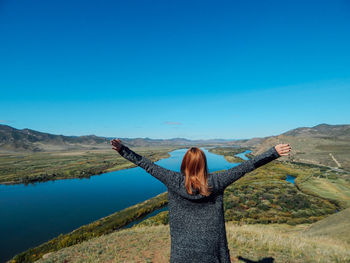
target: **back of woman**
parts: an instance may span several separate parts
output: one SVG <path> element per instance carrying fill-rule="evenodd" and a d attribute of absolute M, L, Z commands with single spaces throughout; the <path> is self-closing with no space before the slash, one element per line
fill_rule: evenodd
<path fill-rule="evenodd" d="M 120 142 L 120 140 L 112 140 L 113 149 L 117 150 L 120 155 L 144 169 L 153 176 L 162 182 L 168 188 L 168 199 L 169 221 L 171 240 L 171 248 L 170 263 L 230 263 L 230 252 L 228 247 L 224 217 L 223 194 L 226 187 L 240 178 L 247 173 L 283 155 L 287 155 L 291 148 L 288 144 L 280 144 L 272 147 L 263 153 L 230 169 L 216 173 L 208 173 L 207 161 L 204 152 L 200 149 L 196 147 L 191 147 L 186 153 L 182 162 L 180 172 L 169 170 L 158 165 L 131 150 Z"/>

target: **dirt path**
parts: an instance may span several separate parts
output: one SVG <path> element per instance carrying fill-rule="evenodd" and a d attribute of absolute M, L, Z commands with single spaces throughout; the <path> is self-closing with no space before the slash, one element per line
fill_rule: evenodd
<path fill-rule="evenodd" d="M 329 154 L 332 158 L 335 163 L 336 163 L 339 169 L 341 167 L 341 165 L 335 158 L 332 153 L 329 153 Z"/>

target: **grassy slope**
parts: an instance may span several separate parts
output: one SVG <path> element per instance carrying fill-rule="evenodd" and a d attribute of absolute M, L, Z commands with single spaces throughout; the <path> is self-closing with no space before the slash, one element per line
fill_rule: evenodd
<path fill-rule="evenodd" d="M 350 244 L 350 207 L 340 212 L 332 215 L 320 221 L 313 224 L 307 229 L 306 234 L 314 236 L 326 236 L 342 240 Z"/>
<path fill-rule="evenodd" d="M 238 256 L 252 260 L 261 260 L 268 257 L 274 258 L 276 262 L 349 262 L 350 258 L 350 245 L 346 243 L 328 237 L 308 236 L 303 234 L 304 225 L 295 226 L 281 225 L 243 225 L 239 226 L 232 223 L 226 223 L 228 241 L 232 262 L 238 262 Z M 108 235 L 101 236 L 71 247 L 66 248 L 54 253 L 48 255 L 43 259 L 36 262 L 40 263 L 61 262 L 72 262 L 126 262 L 130 263 L 135 262 L 147 262 L 160 263 L 169 262 L 170 254 L 170 234 L 168 225 L 157 225 L 159 226 L 137 227 L 121 230 Z"/>
<path fill-rule="evenodd" d="M 340 163 L 340 168 L 350 172 L 350 140 L 333 139 L 321 138 L 315 138 L 299 136 L 290 136 L 280 135 L 267 139 L 260 144 L 256 146 L 254 153 L 258 154 L 262 152 L 269 147 L 275 145 L 279 143 L 289 143 L 292 147 L 291 156 L 284 156 L 279 159 L 290 160 L 306 163 L 329 166 L 330 167 L 338 167 L 337 163 L 333 159 L 330 154 L 331 153 L 335 159 Z"/>
<path fill-rule="evenodd" d="M 309 174 L 305 173 L 301 176 L 296 179 L 295 181 L 299 189 L 306 193 L 316 196 L 322 197 L 332 201 L 342 208 L 350 207 L 350 184 L 349 175 L 340 174 L 324 172 L 315 172 L 317 173 Z"/>

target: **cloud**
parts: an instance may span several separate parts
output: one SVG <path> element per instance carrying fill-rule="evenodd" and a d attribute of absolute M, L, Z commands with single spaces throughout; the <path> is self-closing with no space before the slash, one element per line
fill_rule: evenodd
<path fill-rule="evenodd" d="M 0 120 L 0 123 L 7 124 L 11 123 L 11 121 L 5 120 Z"/>
<path fill-rule="evenodd" d="M 183 124 L 179 122 L 165 121 L 164 123 L 168 125 L 181 125 Z"/>

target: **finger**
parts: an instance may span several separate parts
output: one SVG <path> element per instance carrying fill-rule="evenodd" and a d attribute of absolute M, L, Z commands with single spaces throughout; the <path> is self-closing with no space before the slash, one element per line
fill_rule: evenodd
<path fill-rule="evenodd" d="M 284 150 L 281 150 L 282 153 L 286 153 L 291 151 L 288 149 Z"/>
<path fill-rule="evenodd" d="M 290 147 L 283 147 L 279 149 L 283 150 L 290 150 L 292 148 Z"/>
<path fill-rule="evenodd" d="M 282 152 L 282 154 L 288 155 L 290 153 L 288 152 Z"/>
<path fill-rule="evenodd" d="M 286 144 L 285 145 L 281 145 L 282 148 L 291 147 L 290 145 Z"/>
<path fill-rule="evenodd" d="M 283 148 L 287 148 L 292 147 L 288 144 L 282 144 L 278 147 Z"/>
<path fill-rule="evenodd" d="M 291 149 L 291 147 L 282 147 L 281 150 L 286 150 Z"/>

